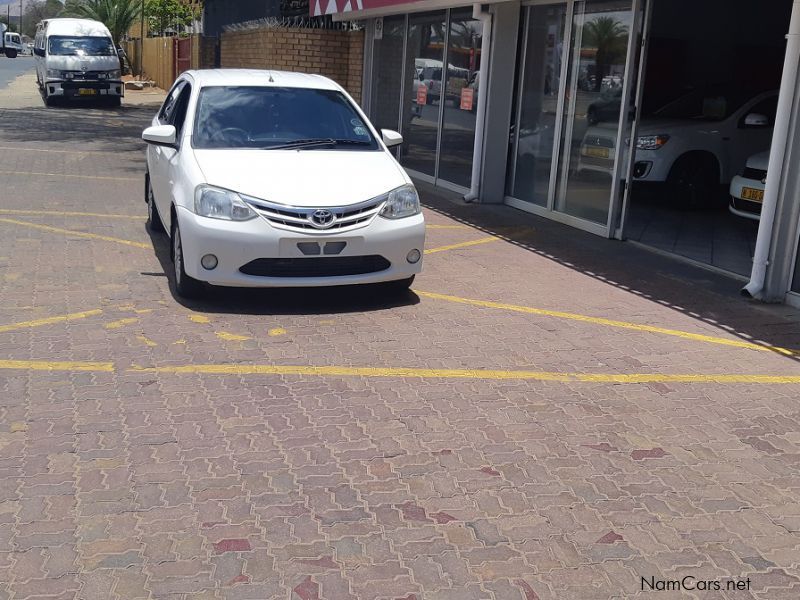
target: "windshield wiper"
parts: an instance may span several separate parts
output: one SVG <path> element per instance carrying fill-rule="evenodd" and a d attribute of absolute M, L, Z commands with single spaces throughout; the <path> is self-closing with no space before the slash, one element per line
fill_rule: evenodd
<path fill-rule="evenodd" d="M 359 146 L 372 146 L 372 141 L 346 139 L 320 138 L 322 139 L 301 139 L 292 141 L 285 144 L 269 146 L 263 146 L 261 149 L 271 150 L 276 149 L 299 149 L 326 146 L 348 145 Z"/>

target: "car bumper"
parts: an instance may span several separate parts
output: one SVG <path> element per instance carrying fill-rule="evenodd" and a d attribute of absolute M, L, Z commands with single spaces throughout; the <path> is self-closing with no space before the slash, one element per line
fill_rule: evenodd
<path fill-rule="evenodd" d="M 744 189 L 747 188 L 764 192 L 765 186 L 762 181 L 737 176 L 733 178 L 730 187 L 730 197 L 729 210 L 734 215 L 754 220 L 760 220 L 763 199 L 761 202 L 744 198 Z"/>
<path fill-rule="evenodd" d="M 343 233 L 300 233 L 276 228 L 260 217 L 244 222 L 232 222 L 198 216 L 184 208 L 178 208 L 178 219 L 184 256 L 184 268 L 189 276 L 212 285 L 236 287 L 315 287 L 385 282 L 410 278 L 422 270 L 422 258 L 414 264 L 408 262 L 407 257 L 412 250 L 424 251 L 425 223 L 422 215 L 393 220 L 376 217 L 365 227 Z M 281 259 L 282 272 L 286 272 L 287 266 L 309 260 L 324 270 L 330 265 L 359 260 L 358 257 L 383 257 L 389 265 L 376 271 L 354 274 L 340 274 L 334 269 L 324 275 L 306 276 L 264 276 L 243 273 L 240 269 L 263 259 Z M 211 253 L 218 259 L 218 265 L 211 271 L 202 267 L 201 258 Z M 304 254 L 298 243 L 319 244 L 319 254 Z M 344 248 L 334 253 L 337 243 L 345 242 Z"/>
<path fill-rule="evenodd" d="M 55 96 L 72 98 L 83 97 L 89 98 L 106 97 L 124 97 L 124 82 L 111 80 L 105 81 L 82 81 L 48 80 L 45 84 L 49 96 Z M 92 90 L 93 93 L 87 94 L 80 90 Z"/>
<path fill-rule="evenodd" d="M 664 182 L 668 179 L 671 162 L 668 155 L 663 154 L 664 150 L 663 148 L 659 150 L 637 150 L 634 156 L 635 160 L 633 167 L 633 179 L 636 181 L 651 182 Z"/>

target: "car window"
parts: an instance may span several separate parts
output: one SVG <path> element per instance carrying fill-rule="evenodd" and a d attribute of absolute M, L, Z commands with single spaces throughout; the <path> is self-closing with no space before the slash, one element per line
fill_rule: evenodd
<path fill-rule="evenodd" d="M 185 84 L 185 81 L 181 80 L 175 84 L 169 93 L 158 115 L 158 119 L 161 124 L 170 124 L 175 107 L 181 91 Z"/>
<path fill-rule="evenodd" d="M 177 98 L 170 123 L 176 127 L 177 135 L 179 140 L 184 126 L 192 89 L 188 83 L 183 86 Z"/>
<path fill-rule="evenodd" d="M 368 126 L 345 95 L 336 90 L 263 86 L 219 87 L 202 88 L 198 101 L 193 136 L 194 148 L 260 148 L 267 149 L 306 140 L 336 140 L 335 150 L 377 150 L 379 147 Z"/>

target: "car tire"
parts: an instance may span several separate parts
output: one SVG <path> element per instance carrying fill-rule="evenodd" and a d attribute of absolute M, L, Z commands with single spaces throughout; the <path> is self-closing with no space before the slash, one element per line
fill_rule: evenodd
<path fill-rule="evenodd" d="M 719 193 L 720 184 L 719 179 L 719 167 L 716 160 L 712 155 L 700 154 L 686 155 L 678 159 L 670 171 L 667 181 L 668 202 L 692 209 L 706 208 L 715 204 Z"/>
<path fill-rule="evenodd" d="M 145 196 L 148 209 L 146 225 L 151 232 L 158 233 L 163 233 L 165 230 L 156 205 L 152 188 L 149 174 L 146 174 L 145 179 Z"/>
<path fill-rule="evenodd" d="M 187 299 L 191 299 L 201 297 L 203 290 L 203 284 L 199 281 L 189 276 L 185 270 L 180 229 L 176 218 L 173 225 L 172 246 L 173 262 L 174 266 L 175 290 L 178 296 Z"/>

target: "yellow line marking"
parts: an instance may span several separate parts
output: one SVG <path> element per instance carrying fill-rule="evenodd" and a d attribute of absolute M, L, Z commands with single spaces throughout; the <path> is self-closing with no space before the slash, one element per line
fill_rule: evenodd
<path fill-rule="evenodd" d="M 281 328 L 273 328 L 268 331 L 268 335 L 272 337 L 286 335 L 287 331 L 285 329 Z"/>
<path fill-rule="evenodd" d="M 39 319 L 6 325 L 0 325 L 0 333 L 23 329 L 39 327 L 59 323 L 83 319 L 94 316 L 100 315 L 103 311 L 99 309 L 70 314 Z"/>
<path fill-rule="evenodd" d="M 206 316 L 202 315 L 189 315 L 189 320 L 195 323 L 210 323 L 210 319 Z"/>
<path fill-rule="evenodd" d="M 789 349 L 753 343 L 658 327 L 577 314 L 495 302 L 470 299 L 454 296 L 414 290 L 418 295 L 429 298 L 468 305 L 565 319 L 624 329 L 667 335 L 702 342 L 754 350 L 777 352 L 791 357 L 797 353 Z"/>
<path fill-rule="evenodd" d="M 540 372 L 534 371 L 447 369 L 320 366 L 204 364 L 178 366 L 146 367 L 135 366 L 123 372 L 136 373 L 191 374 L 222 375 L 278 375 L 351 377 L 484 380 L 519 380 L 553 382 L 633 384 L 660 383 L 673 383 L 752 384 L 777 385 L 800 384 L 800 375 L 696 374 L 654 374 L 644 373 L 624 374 Z M 73 371 L 115 372 L 115 363 L 91 362 L 71 362 L 8 360 L 0 360 L 0 370 Z"/>
<path fill-rule="evenodd" d="M 54 233 L 58 233 L 67 235 L 117 243 L 143 249 L 149 249 L 153 246 L 149 244 L 95 234 L 70 230 L 13 219 L 0 218 L 0 223 L 4 223 L 28 227 Z"/>
<path fill-rule="evenodd" d="M 138 340 L 148 347 L 154 347 L 158 346 L 158 344 L 150 339 L 143 335 L 139 335 L 135 338 Z"/>
<path fill-rule="evenodd" d="M 105 363 L 101 362 L 70 362 L 48 361 L 8 360 L 0 360 L 0 370 L 18 370 L 41 371 L 70 371 L 74 372 L 78 371 L 103 372 L 114 372 L 114 364 L 109 362 Z"/>
<path fill-rule="evenodd" d="M 0 170 L 0 174 L 8 175 L 31 176 L 54 177 L 58 177 L 84 179 L 107 181 L 139 181 L 139 178 L 99 176 L 71 174 L 56 173 L 34 172 L 14 171 Z"/>
<path fill-rule="evenodd" d="M 482 238 L 481 239 L 444 246 L 425 250 L 425 255 L 441 252 L 463 248 L 485 244 L 497 241 L 500 241 L 500 238 L 493 236 L 490 237 Z"/>
<path fill-rule="evenodd" d="M 64 150 L 46 149 L 32 148 L 20 146 L 1 146 L 0 150 L 21 151 L 49 153 L 54 153 L 76 155 L 97 155 L 108 156 L 108 152 L 90 151 L 82 151 Z"/>
<path fill-rule="evenodd" d="M 140 320 L 136 318 L 124 318 L 119 320 L 108 323 L 104 325 L 104 328 L 110 330 L 118 329 L 131 324 L 137 323 Z"/>
<path fill-rule="evenodd" d="M 227 341 L 246 341 L 251 339 L 250 337 L 224 332 L 216 332 L 216 336 L 221 339 Z"/>
<path fill-rule="evenodd" d="M 470 227 L 465 225 L 444 225 L 430 224 L 426 224 L 427 229 L 435 230 L 456 229 L 470 229 Z"/>
<path fill-rule="evenodd" d="M 402 368 L 323 366 L 258 365 L 207 364 L 203 365 L 170 366 L 149 368 L 133 367 L 129 371 L 155 373 L 227 375 L 281 375 L 398 378 L 476 379 L 481 380 L 520 380 L 566 382 L 634 384 L 649 383 L 719 383 L 800 384 L 800 376 L 762 375 L 737 375 L 715 374 L 704 375 L 684 374 L 671 375 L 651 374 L 605 374 L 494 370 Z"/>
<path fill-rule="evenodd" d="M 145 220 L 147 216 L 116 214 L 83 212 L 61 211 L 25 210 L 13 209 L 0 209 L 0 214 L 7 215 L 34 216 L 48 216 L 71 217 L 90 217 L 120 219 Z"/>

